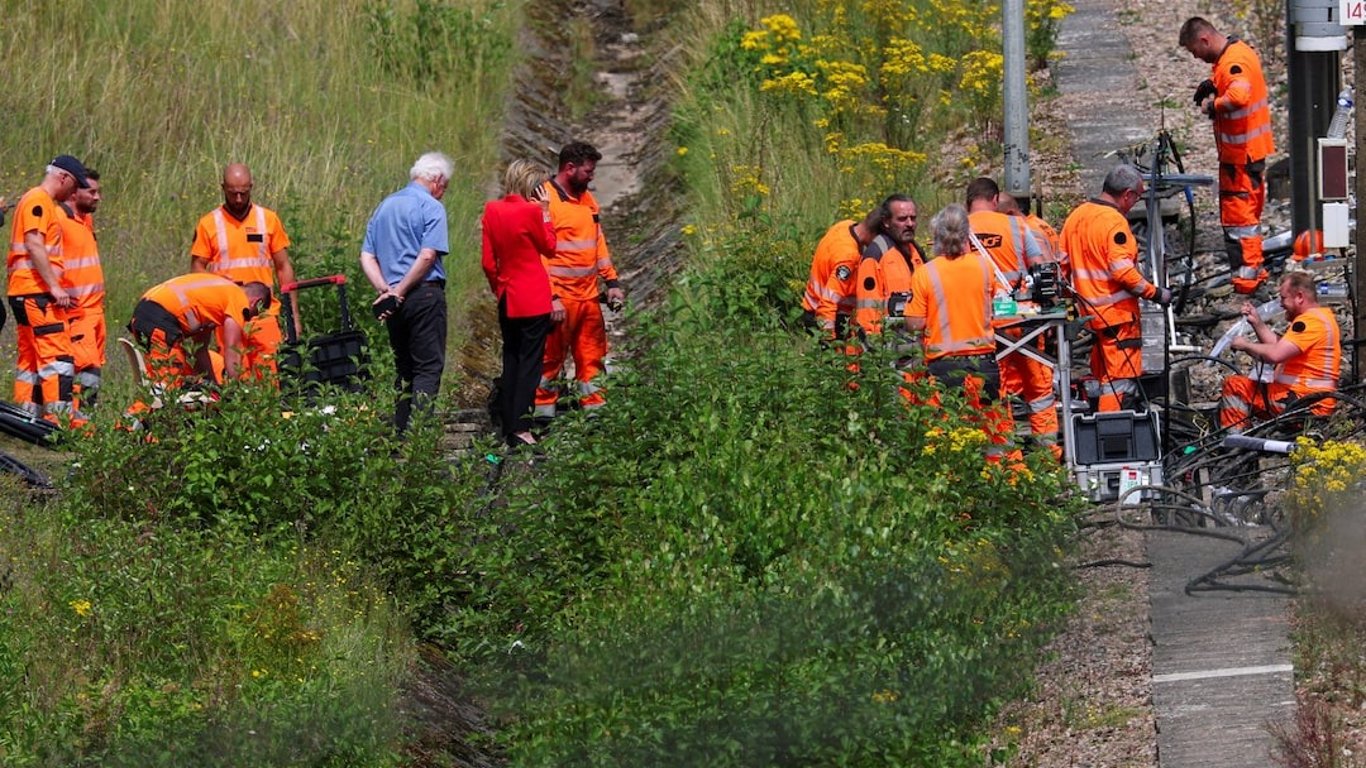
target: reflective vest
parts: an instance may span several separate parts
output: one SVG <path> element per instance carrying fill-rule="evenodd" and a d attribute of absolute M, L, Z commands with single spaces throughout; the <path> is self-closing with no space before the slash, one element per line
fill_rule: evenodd
<path fill-rule="evenodd" d="M 552 179 L 543 184 L 543 196 L 549 200 L 549 210 L 555 232 L 556 246 L 555 256 L 543 259 L 552 287 L 552 293 L 557 297 L 583 301 L 596 301 L 599 293 L 598 282 L 599 276 L 610 285 L 614 285 L 618 276 L 610 257 L 607 244 L 601 228 L 599 207 L 591 191 L 585 190 L 581 197 L 573 198 Z"/>
<path fill-rule="evenodd" d="M 855 294 L 855 275 L 860 257 L 860 245 L 854 233 L 855 221 L 843 220 L 833 225 L 820 240 L 815 250 L 802 302 L 804 310 L 813 313 L 822 327 L 833 330 L 837 314 L 852 315 L 854 310 Z"/>
<path fill-rule="evenodd" d="M 951 258 L 941 256 L 930 261 L 916 273 L 912 281 L 914 298 L 907 316 L 925 319 L 924 338 L 927 362 L 946 357 L 994 353 L 995 341 L 992 329 L 991 309 L 993 290 L 996 283 L 994 272 L 983 257 L 973 251 Z"/>
<path fill-rule="evenodd" d="M 199 220 L 191 250 L 192 257 L 204 261 L 209 272 L 220 275 L 240 284 L 258 281 L 271 288 L 276 282 L 273 255 L 287 248 L 290 243 L 276 213 L 253 203 L 246 216 L 240 221 L 226 212 L 222 205 Z"/>
<path fill-rule="evenodd" d="M 102 310 L 105 294 L 104 278 L 93 227 L 93 219 L 88 213 L 77 217 L 66 217 L 62 223 L 63 236 L 61 284 L 74 300 L 72 310 Z"/>
<path fill-rule="evenodd" d="M 1058 232 L 1046 221 L 1035 214 L 1028 214 L 1023 217 L 1026 225 L 1032 233 L 1042 253 L 1042 259 L 1046 262 L 1053 262 L 1058 261 Z"/>
<path fill-rule="evenodd" d="M 1268 91 L 1258 55 L 1247 43 L 1232 38 L 1213 66 L 1212 78 L 1216 91 L 1213 127 L 1219 162 L 1244 164 L 1265 159 L 1275 151 L 1268 97 Z"/>
<path fill-rule="evenodd" d="M 1082 202 L 1069 216 L 1063 226 L 1059 239 L 1062 258 L 1070 263 L 1073 289 L 1078 297 L 1077 312 L 1079 316 L 1093 316 L 1089 326 L 1097 330 L 1131 321 L 1139 317 L 1139 297 L 1152 299 L 1157 293 L 1157 288 L 1147 281 L 1136 267 L 1137 244 L 1126 218 L 1114 205 L 1099 199 Z"/>
<path fill-rule="evenodd" d="M 36 231 L 42 235 L 48 258 L 54 271 L 60 274 L 62 267 L 62 220 L 66 218 L 65 212 L 41 186 L 36 186 L 27 191 L 14 206 L 11 242 L 7 260 L 9 297 L 50 293 L 49 287 L 35 268 L 25 245 L 25 232 Z"/>
<path fill-rule="evenodd" d="M 905 250 L 900 249 L 891 238 L 885 235 L 878 235 L 863 251 L 855 281 L 855 321 L 864 334 L 876 334 L 884 332 L 883 321 L 887 318 L 897 318 L 897 327 L 911 296 L 911 278 L 916 269 L 924 264 L 923 256 L 918 246 L 913 243 Z"/>
<path fill-rule="evenodd" d="M 1274 381 L 1290 387 L 1292 391 L 1302 395 L 1336 389 L 1340 373 L 1341 359 L 1341 337 L 1340 330 L 1332 310 L 1326 307 L 1314 307 L 1298 315 L 1282 338 L 1293 342 L 1302 352 L 1280 364 L 1274 372 Z"/>
<path fill-rule="evenodd" d="M 172 278 L 148 290 L 142 298 L 160 305 L 175 317 L 182 330 L 189 335 L 223 325 L 228 317 L 240 324 L 245 324 L 245 314 L 249 306 L 245 291 L 232 281 L 220 276 L 204 273 L 193 273 Z"/>
<path fill-rule="evenodd" d="M 1025 275 L 1028 267 L 1036 265 L 1043 260 L 1043 253 L 1023 219 L 994 211 L 980 210 L 969 214 L 969 225 L 1011 287 L 1016 287 Z"/>

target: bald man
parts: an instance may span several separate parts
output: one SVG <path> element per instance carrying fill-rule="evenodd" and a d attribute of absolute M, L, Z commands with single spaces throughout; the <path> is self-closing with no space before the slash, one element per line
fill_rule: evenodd
<path fill-rule="evenodd" d="M 224 204 L 199 219 L 191 251 L 191 272 L 211 272 L 243 285 L 256 281 L 273 288 L 296 281 L 288 253 L 290 241 L 276 213 L 252 202 L 253 179 L 249 168 L 240 162 L 225 166 L 222 183 Z M 273 378 L 277 371 L 275 355 L 282 338 L 278 317 L 279 304 L 275 305 L 248 323 L 244 330 L 242 355 L 243 369 L 253 372 L 259 378 Z M 293 317 L 296 329 L 301 329 L 296 304 Z M 220 332 L 219 340 L 220 350 L 227 341 Z"/>

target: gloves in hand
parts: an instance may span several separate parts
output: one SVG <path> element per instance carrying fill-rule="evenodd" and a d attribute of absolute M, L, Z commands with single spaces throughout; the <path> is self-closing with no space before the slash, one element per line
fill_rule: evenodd
<path fill-rule="evenodd" d="M 1206 79 L 1197 86 L 1193 96 L 1193 101 L 1196 106 L 1200 106 L 1207 98 L 1216 94 L 1216 88 L 1211 79 Z"/>
<path fill-rule="evenodd" d="M 1166 287 L 1158 287 L 1156 294 L 1153 300 L 1162 307 L 1167 307 L 1173 302 L 1173 293 L 1171 289 Z"/>

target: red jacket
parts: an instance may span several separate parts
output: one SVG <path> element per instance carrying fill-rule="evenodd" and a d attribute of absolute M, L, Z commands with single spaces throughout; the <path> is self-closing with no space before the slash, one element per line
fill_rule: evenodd
<path fill-rule="evenodd" d="M 540 206 L 514 194 L 510 194 L 501 199 L 487 202 L 482 219 L 482 266 L 494 294 L 501 300 L 506 299 L 506 315 L 511 318 L 531 317 L 552 312 L 550 282 L 541 257 L 555 254 L 555 234 L 552 224 L 544 216 Z"/>

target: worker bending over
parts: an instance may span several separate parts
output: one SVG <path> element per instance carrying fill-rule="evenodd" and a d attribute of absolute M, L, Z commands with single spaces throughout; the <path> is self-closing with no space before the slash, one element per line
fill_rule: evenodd
<path fill-rule="evenodd" d="M 988 461 L 999 461 L 1011 448 L 1012 423 L 1009 414 L 1000 402 L 1001 382 L 995 355 L 996 346 L 992 326 L 992 300 L 998 286 L 993 265 L 970 244 L 969 214 L 963 206 L 951 203 L 932 219 L 933 257 L 912 276 L 912 296 L 906 311 L 906 322 L 911 331 L 922 332 L 927 372 L 945 388 L 962 390 L 973 413 L 988 437 Z"/>
<path fill-rule="evenodd" d="M 1212 65 L 1211 77 L 1200 84 L 1194 94 L 1194 102 L 1202 112 L 1211 118 L 1219 164 L 1218 184 L 1221 219 L 1234 289 L 1241 294 L 1251 294 L 1266 280 L 1260 222 L 1266 196 L 1265 178 L 1266 160 L 1275 151 L 1266 81 L 1258 54 L 1247 43 L 1221 33 L 1205 18 L 1191 17 L 1181 26 L 1178 43 L 1196 58 Z"/>
<path fill-rule="evenodd" d="M 982 176 L 970 183 L 966 191 L 966 203 L 970 227 L 976 243 L 1010 284 L 1008 290 L 1014 292 L 1024 285 L 1030 270 L 1047 260 L 1053 261 L 1052 252 L 1044 250 L 1023 216 L 1013 216 L 999 210 L 1001 200 L 1008 199 L 1010 208 L 1019 211 L 1013 197 L 1001 194 L 996 181 Z M 1060 458 L 1062 454 L 1058 438 L 1058 420 L 1051 368 L 1018 350 L 1004 356 L 999 362 L 1001 379 L 1006 392 L 1023 400 L 1028 409 L 1030 430 L 1034 440 Z M 1021 326 L 1009 327 L 1015 320 L 1011 318 L 996 318 L 992 324 L 1005 336 L 1017 339 L 1024 335 Z"/>
<path fill-rule="evenodd" d="M 238 378 L 248 370 L 243 367 L 244 329 L 249 322 L 271 307 L 272 297 L 269 287 L 257 281 L 240 286 L 226 278 L 210 274 L 196 273 L 172 278 L 148 290 L 136 305 L 128 328 L 148 354 L 147 362 L 152 379 L 165 386 L 183 386 L 193 379 L 211 379 L 217 383 Z M 219 330 L 224 340 L 221 372 L 217 370 L 210 355 L 208 340 Z"/>
<path fill-rule="evenodd" d="M 1318 305 L 1315 279 L 1308 273 L 1295 271 L 1285 274 L 1278 283 L 1279 298 L 1289 324 L 1286 334 L 1279 336 L 1262 320 L 1250 302 L 1245 302 L 1241 311 L 1257 336 L 1255 343 L 1239 336 L 1232 341 L 1231 349 L 1245 351 L 1259 360 L 1275 365 L 1272 381 L 1264 383 L 1240 375 L 1228 376 L 1223 385 L 1219 413 L 1221 426 L 1239 432 L 1252 417 L 1267 418 L 1280 413 L 1295 400 L 1312 394 L 1336 391 L 1341 366 L 1341 335 L 1333 310 Z M 1332 398 L 1322 398 L 1311 407 L 1316 416 L 1332 413 L 1335 403 Z"/>
<path fill-rule="evenodd" d="M 819 328 L 825 338 L 843 338 L 855 306 L 855 277 L 862 251 L 880 231 L 883 207 L 878 206 L 860 221 L 843 220 L 836 223 L 826 232 L 816 247 L 802 302 L 803 310 L 803 324 L 810 328 Z"/>
<path fill-rule="evenodd" d="M 1079 315 L 1090 316 L 1089 326 L 1097 337 L 1091 353 L 1092 374 L 1099 384 L 1098 411 L 1113 411 L 1136 406 L 1143 366 L 1139 297 L 1167 306 L 1173 297 L 1170 289 L 1153 285 L 1143 277 L 1135 264 L 1139 249 L 1125 215 L 1144 194 L 1144 179 L 1135 167 L 1123 163 L 1110 171 L 1104 179 L 1101 196 L 1079 204 L 1066 219 L 1059 237 L 1061 252 L 1072 268 L 1072 288 Z"/>

